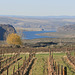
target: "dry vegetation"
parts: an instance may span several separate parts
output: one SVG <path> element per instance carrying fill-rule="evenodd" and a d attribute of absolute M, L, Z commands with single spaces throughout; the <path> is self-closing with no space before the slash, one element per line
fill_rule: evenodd
<path fill-rule="evenodd" d="M 21 45 L 22 43 L 20 36 L 19 36 L 15 33 L 11 33 L 13 34 L 9 34 L 7 38 L 6 42 L 11 45 Z"/>
<path fill-rule="evenodd" d="M 48 74 L 48 62 L 47 61 L 48 61 L 49 53 L 48 53 L 49 49 L 48 49 L 47 53 L 45 51 L 40 53 L 40 54 L 39 51 L 38 51 L 39 49 L 43 51 L 43 49 L 45 49 L 45 48 L 39 48 L 36 53 L 36 56 L 35 56 L 37 59 L 35 60 L 34 65 L 31 67 L 31 71 L 27 73 L 31 73 L 31 75 L 38 75 L 39 74 L 39 75 L 47 75 Z M 60 52 L 57 51 L 56 53 L 55 50 L 58 50 L 58 49 L 55 49 L 55 48 L 53 49 L 54 50 L 53 57 L 54 59 L 57 63 L 58 64 L 58 61 L 60 65 L 66 66 L 67 67 L 67 75 L 71 74 L 70 75 L 74 75 L 75 74 L 75 71 L 73 70 L 73 66 L 72 65 L 68 65 L 68 63 L 65 61 L 65 59 L 61 59 L 64 58 L 66 56 L 66 53 L 65 53 L 62 51 L 62 48 L 60 48 L 61 51 Z M 20 67 L 22 66 L 23 61 L 25 59 L 25 56 L 28 58 L 28 54 L 26 54 L 23 52 L 23 48 L 6 48 L 7 51 L 8 51 L 8 49 L 9 49 L 9 53 L 11 53 L 11 54 L 8 54 L 8 52 L 7 52 L 7 54 L 6 54 L 6 50 L 5 53 L 2 53 L 2 57 L 3 57 L 3 59 L 7 59 L 5 57 L 9 56 L 10 59 L 11 55 L 13 52 L 11 52 L 11 49 L 14 50 L 17 53 L 18 49 L 20 50 L 22 50 L 21 52 L 20 57 L 22 57 L 23 58 L 14 63 L 13 65 L 10 66 L 9 68 L 9 74 L 12 74 L 13 73 L 13 69 L 15 65 L 15 71 L 17 70 L 18 67 L 18 63 L 19 63 Z M 75 52 L 74 50 L 72 47 L 73 51 L 71 52 L 71 55 L 73 55 L 74 56 L 74 52 Z M 6 75 L 7 72 L 7 70 L 4 71 L 3 73 Z M 31 49 L 30 50 L 33 50 L 34 52 L 35 48 Z M 25 47 L 24 50 L 26 50 Z M 70 50 L 70 49 L 67 49 L 67 50 Z M 9 60 L 8 60 L 8 63 L 9 63 Z M 29 48 L 27 50 L 29 50 Z M 47 50 L 47 47 L 46 50 Z M 31 51 L 28 51 L 31 52 Z M 14 56 L 12 55 L 12 56 Z M 13 61 L 11 60 L 11 61 Z M 1 49 L 1 48 L 0 48 Z M 3 50 L 3 49 L 2 49 Z M 34 49 L 34 50 L 33 50 Z M 51 49 L 52 50 L 52 49 Z M 54 50 L 55 49 L 55 50 Z M 62 51 L 62 52 L 61 51 Z M 22 53 L 23 52 L 23 53 Z M 38 52 L 38 53 L 37 52 Z"/>
<path fill-rule="evenodd" d="M 61 66 L 62 65 L 67 68 L 67 75 L 74 75 L 75 73 L 75 71 L 72 65 L 65 60 L 67 59 L 63 57 L 67 57 L 69 61 L 73 64 L 74 64 L 74 61 L 73 61 L 75 58 L 72 57 L 74 57 L 75 49 L 75 45 L 72 41 L 72 43 L 67 42 L 69 43 L 66 42 L 65 44 L 65 42 L 61 44 L 62 43 L 58 43 L 54 42 L 56 43 L 55 45 L 52 41 L 51 43 L 49 42 L 41 42 L 34 45 L 41 44 L 39 45 L 43 44 L 41 45 L 47 44 L 47 46 L 43 47 L 32 47 L 25 45 L 21 46 L 23 45 L 20 46 L 20 45 L 11 46 L 13 45 L 9 46 L 11 45 L 7 46 L 8 45 L 4 46 L 6 45 L 2 46 L 0 46 L 0 56 L 2 56 L 0 60 L 1 64 L 2 62 L 3 60 L 3 64 L 0 65 L 2 65 L 0 72 L 1 73 L 5 75 L 8 75 L 9 72 L 9 75 L 19 75 L 20 72 L 20 75 L 23 73 L 26 73 L 26 75 L 30 75 L 28 74 L 35 75 L 49 75 L 49 71 L 52 70 L 54 70 L 50 72 L 53 73 L 58 73 L 58 70 L 56 66 L 54 65 L 53 65 L 53 60 L 56 62 L 56 63 L 58 67 L 58 62 Z M 36 53 L 35 58 L 36 58 L 35 62 L 31 61 L 34 59 L 30 57 L 33 57 L 31 56 L 30 55 L 28 59 L 28 57 L 28 53 Z M 49 62 L 48 61 L 49 56 L 50 58 L 49 54 L 50 56 L 49 52 L 49 48 L 51 51 L 52 52 L 53 52 L 53 59 L 52 58 L 52 57 L 51 57 Z M 69 56 L 69 54 L 66 55 L 66 52 L 69 51 L 71 51 Z M 20 53 L 20 55 L 18 56 L 15 55 L 18 53 Z M 50 66 L 54 68 L 49 69 Z M 48 62 L 52 63 L 52 64 L 48 65 L 50 63 Z M 14 55 L 12 54 L 17 53 Z M 26 55 L 27 59 L 25 57 Z M 26 65 L 28 66 L 25 66 Z"/>

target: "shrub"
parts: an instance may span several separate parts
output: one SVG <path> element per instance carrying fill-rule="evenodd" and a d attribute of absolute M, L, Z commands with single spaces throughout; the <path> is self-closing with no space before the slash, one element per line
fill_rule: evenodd
<path fill-rule="evenodd" d="M 7 38 L 6 42 L 11 45 L 21 45 L 22 43 L 20 36 L 19 36 L 15 33 L 11 33 L 13 34 L 9 34 Z"/>

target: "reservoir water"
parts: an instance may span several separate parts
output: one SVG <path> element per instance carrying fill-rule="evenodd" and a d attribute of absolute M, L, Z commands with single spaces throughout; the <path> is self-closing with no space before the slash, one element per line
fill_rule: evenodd
<path fill-rule="evenodd" d="M 45 36 L 35 35 L 37 34 L 50 32 L 57 32 L 55 31 L 23 31 L 23 35 L 25 35 L 21 38 L 24 39 L 32 39 L 45 38 L 55 38 L 51 36 Z"/>

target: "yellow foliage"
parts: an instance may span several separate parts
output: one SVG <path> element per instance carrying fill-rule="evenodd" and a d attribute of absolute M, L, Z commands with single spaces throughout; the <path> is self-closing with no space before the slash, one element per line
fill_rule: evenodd
<path fill-rule="evenodd" d="M 7 41 L 8 44 L 17 45 L 21 45 L 22 43 L 20 36 L 16 35 L 18 34 L 13 33 L 11 34 L 9 34 L 6 41 Z"/>

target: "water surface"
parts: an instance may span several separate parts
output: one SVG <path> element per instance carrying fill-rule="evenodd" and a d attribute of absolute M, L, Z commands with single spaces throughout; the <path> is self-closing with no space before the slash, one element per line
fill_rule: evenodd
<path fill-rule="evenodd" d="M 45 38 L 55 38 L 51 36 L 47 36 L 35 35 L 37 34 L 50 32 L 57 32 L 55 31 L 23 31 L 23 35 L 25 35 L 21 38 L 24 39 L 32 39 Z"/>

